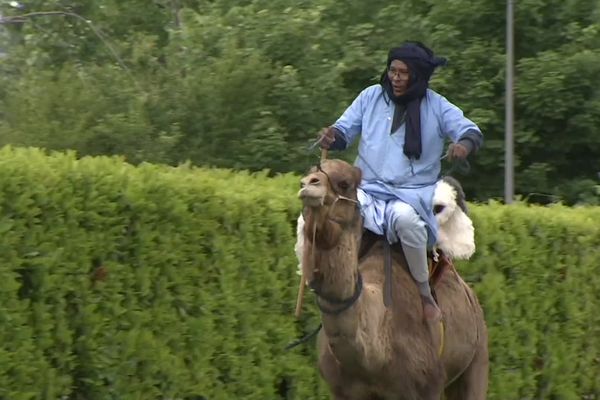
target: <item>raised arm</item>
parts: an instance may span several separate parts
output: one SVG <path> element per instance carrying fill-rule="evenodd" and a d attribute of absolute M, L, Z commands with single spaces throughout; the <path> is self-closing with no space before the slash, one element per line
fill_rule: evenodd
<path fill-rule="evenodd" d="M 464 113 L 456 106 L 442 96 L 439 96 L 439 111 L 442 134 L 450 139 L 456 146 L 451 146 L 449 154 L 450 158 L 465 158 L 470 154 L 478 151 L 483 143 L 483 136 L 478 126 L 472 121 L 464 116 Z"/>
<path fill-rule="evenodd" d="M 344 112 L 338 120 L 330 127 L 324 128 L 320 135 L 324 136 L 321 142 L 321 147 L 328 148 L 334 150 L 342 150 L 347 148 L 356 138 L 362 132 L 362 122 L 367 98 L 372 90 L 370 87 L 361 92 L 348 108 Z"/>

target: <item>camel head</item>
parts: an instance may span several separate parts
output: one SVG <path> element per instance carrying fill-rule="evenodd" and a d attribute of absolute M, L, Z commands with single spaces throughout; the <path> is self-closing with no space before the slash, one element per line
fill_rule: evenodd
<path fill-rule="evenodd" d="M 350 225 L 354 226 L 360 215 L 359 204 L 357 198 L 357 188 L 361 180 L 361 170 L 341 160 L 333 159 L 324 161 L 318 166 L 312 168 L 306 176 L 301 179 L 301 188 L 298 194 L 304 205 L 304 214 L 307 219 L 306 232 L 309 238 L 313 230 L 324 230 L 326 224 L 333 221 L 338 228 L 330 228 L 329 232 L 338 229 L 344 229 Z"/>
<path fill-rule="evenodd" d="M 316 271 L 314 256 L 316 249 L 327 250 L 334 248 L 344 237 L 351 242 L 358 243 L 362 229 L 362 219 L 357 194 L 357 189 L 362 177 L 361 170 L 344 161 L 335 159 L 322 161 L 318 166 L 314 167 L 301 180 L 301 188 L 298 195 L 304 206 L 304 210 L 298 221 L 298 238 L 302 237 L 301 241 L 296 244 L 296 252 L 300 260 L 304 276 L 308 282 L 312 282 Z M 309 243 L 308 249 L 304 243 Z M 353 246 L 347 242 L 346 246 Z"/>
<path fill-rule="evenodd" d="M 305 207 L 316 209 L 322 208 L 329 209 L 334 208 L 341 211 L 336 212 L 336 216 L 342 217 L 353 218 L 355 213 L 354 209 L 358 203 L 356 191 L 361 179 L 361 170 L 341 160 L 334 159 L 324 161 L 318 166 L 312 168 L 306 176 L 301 179 L 301 188 L 298 194 Z"/>

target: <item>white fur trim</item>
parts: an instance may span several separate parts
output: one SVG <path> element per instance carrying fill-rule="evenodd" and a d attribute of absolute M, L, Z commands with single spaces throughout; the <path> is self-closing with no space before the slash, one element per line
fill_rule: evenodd
<path fill-rule="evenodd" d="M 443 210 L 436 215 L 439 226 L 437 246 L 448 256 L 452 259 L 468 259 L 474 254 L 475 250 L 474 228 L 472 221 L 462 210 L 456 202 L 457 193 L 453 187 L 444 181 L 439 181 L 435 190 L 433 204 L 434 206 L 444 206 Z"/>
<path fill-rule="evenodd" d="M 304 219 L 302 214 L 300 214 L 297 220 L 297 240 L 294 248 L 298 261 L 298 267 L 297 274 L 302 276 L 302 263 L 303 251 L 304 237 L 303 233 L 304 225 Z"/>

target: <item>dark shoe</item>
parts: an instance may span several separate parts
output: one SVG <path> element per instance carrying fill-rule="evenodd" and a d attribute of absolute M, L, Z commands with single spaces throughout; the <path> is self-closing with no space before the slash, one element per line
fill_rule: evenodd
<path fill-rule="evenodd" d="M 437 304 L 433 301 L 421 295 L 423 303 L 423 313 L 425 321 L 429 323 L 437 323 L 441 321 L 442 317 L 442 313 Z"/>

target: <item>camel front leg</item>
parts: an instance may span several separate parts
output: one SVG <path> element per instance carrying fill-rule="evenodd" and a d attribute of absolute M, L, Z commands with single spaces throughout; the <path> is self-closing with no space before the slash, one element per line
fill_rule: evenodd
<path fill-rule="evenodd" d="M 485 400 L 487 397 L 489 366 L 489 358 L 487 344 L 487 332 L 484 332 L 475 355 L 473 359 L 463 374 L 445 390 L 446 400 Z"/>
<path fill-rule="evenodd" d="M 369 387 L 365 384 L 357 381 L 357 379 L 349 377 L 343 374 L 339 363 L 325 345 L 320 356 L 319 367 L 321 375 L 329 386 L 334 400 L 384 400 L 384 399 L 373 395 Z"/>

